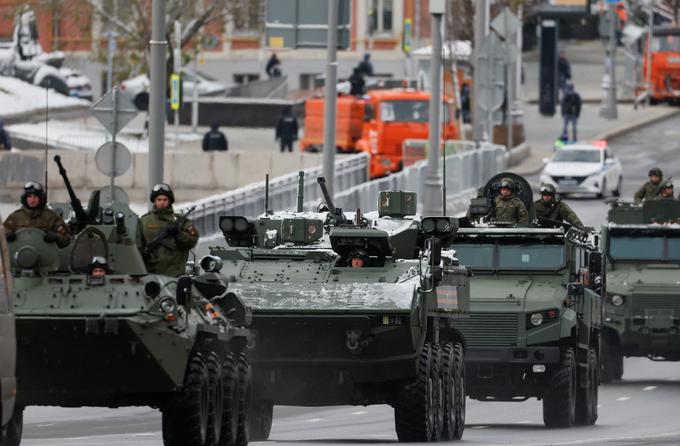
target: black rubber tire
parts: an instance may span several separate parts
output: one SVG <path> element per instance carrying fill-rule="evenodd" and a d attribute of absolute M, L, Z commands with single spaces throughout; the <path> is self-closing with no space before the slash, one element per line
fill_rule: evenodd
<path fill-rule="evenodd" d="M 239 409 L 238 369 L 236 356 L 230 352 L 222 359 L 222 371 L 224 398 L 223 400 L 224 404 L 220 442 L 219 446 L 231 446 L 236 444 L 238 431 Z"/>
<path fill-rule="evenodd" d="M 422 349 L 418 360 L 416 376 L 400 390 L 394 409 L 395 415 L 395 426 L 399 442 L 428 442 L 432 437 L 435 426 L 435 414 L 432 377 L 433 355 L 432 347 L 429 343 L 425 343 Z"/>
<path fill-rule="evenodd" d="M 545 426 L 549 428 L 561 428 L 574 426 L 576 414 L 577 374 L 575 355 L 572 348 L 567 348 L 563 350 L 561 363 L 550 372 L 549 383 L 543 398 L 543 417 Z"/>
<path fill-rule="evenodd" d="M 434 420 L 434 427 L 430 441 L 437 442 L 441 440 L 443 432 L 445 411 L 444 406 L 444 383 L 442 377 L 442 350 L 440 344 L 433 344 L 432 349 L 432 357 L 431 378 L 433 385 Z"/>
<path fill-rule="evenodd" d="M 456 399 L 455 403 L 456 423 L 456 428 L 453 434 L 453 440 L 458 440 L 462 439 L 465 426 L 466 406 L 465 368 L 464 361 L 464 352 L 462 344 L 456 343 L 454 346 L 454 354 L 456 369 L 454 372 L 454 377 L 456 385 Z"/>
<path fill-rule="evenodd" d="M 618 340 L 611 335 L 604 335 L 603 338 L 601 367 L 601 382 L 607 384 L 621 379 L 623 374 L 623 357 Z"/>
<path fill-rule="evenodd" d="M 596 196 L 598 199 L 602 199 L 606 197 L 607 191 L 607 184 L 606 179 L 603 179 L 602 186 L 601 184 L 601 189 L 599 193 L 598 192 Z"/>
<path fill-rule="evenodd" d="M 205 445 L 208 435 L 209 413 L 209 400 L 210 396 L 209 387 L 210 383 L 207 365 L 202 354 L 196 352 L 189 358 L 182 394 L 162 408 L 162 427 L 164 446 L 188 446 L 192 445 L 199 446 Z"/>
<path fill-rule="evenodd" d="M 0 446 L 17 446 L 21 443 L 23 428 L 23 408 L 15 407 L 13 414 L 9 421 L 5 427 L 3 432 L 0 432 Z"/>
<path fill-rule="evenodd" d="M 249 417 L 251 410 L 252 395 L 251 380 L 251 367 L 245 353 L 237 353 L 236 357 L 238 373 L 238 393 L 239 397 L 238 418 L 238 425 L 236 445 L 241 446 L 247 445 L 250 440 L 250 429 Z"/>
<path fill-rule="evenodd" d="M 209 383 L 209 414 L 208 435 L 206 444 L 209 446 L 218 446 L 221 439 L 224 414 L 224 374 L 222 362 L 217 353 L 212 352 L 208 354 L 207 364 Z"/>
<path fill-rule="evenodd" d="M 47 75 L 40 81 L 39 86 L 45 88 L 52 89 L 61 94 L 69 97 L 69 90 L 68 86 L 64 80 L 56 76 L 52 75 Z"/>
<path fill-rule="evenodd" d="M 250 441 L 267 441 L 270 435 L 273 418 L 273 404 L 272 400 L 256 398 L 253 402 L 249 420 L 250 422 Z"/>
<path fill-rule="evenodd" d="M 590 349 L 588 355 L 588 368 L 587 373 L 588 381 L 586 387 L 579 386 L 577 394 L 576 419 L 576 423 L 580 425 L 594 425 L 598 418 L 598 398 L 599 376 L 599 362 L 597 354 L 594 349 Z"/>
<path fill-rule="evenodd" d="M 149 94 L 145 92 L 144 92 L 137 94 L 134 99 L 134 104 L 137 108 L 138 110 L 143 111 L 148 111 L 149 107 Z"/>

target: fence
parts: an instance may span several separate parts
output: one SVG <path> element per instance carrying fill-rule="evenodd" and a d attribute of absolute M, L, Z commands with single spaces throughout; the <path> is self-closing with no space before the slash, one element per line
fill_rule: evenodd
<path fill-rule="evenodd" d="M 192 203 L 196 208 L 191 217 L 200 234 L 209 235 L 219 231 L 219 215 L 234 215 L 257 216 L 265 211 L 265 181 L 257 183 L 214 196 Z M 335 162 L 335 171 L 334 186 L 335 190 L 346 190 L 369 181 L 368 172 L 369 154 L 363 153 L 346 157 Z M 295 209 L 297 202 L 298 173 L 293 173 L 271 179 L 269 187 L 269 208 L 276 211 Z M 317 203 L 322 201 L 321 192 L 315 179 L 322 175 L 322 167 L 305 169 L 304 196 L 305 201 Z M 185 212 L 191 205 L 187 205 L 178 212 Z"/>

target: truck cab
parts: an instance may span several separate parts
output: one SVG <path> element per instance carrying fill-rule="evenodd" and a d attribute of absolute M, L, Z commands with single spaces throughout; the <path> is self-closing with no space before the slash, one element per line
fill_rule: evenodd
<path fill-rule="evenodd" d="M 642 56 L 640 77 L 641 82 L 636 89 L 636 96 L 647 90 L 647 78 L 649 71 L 649 63 L 651 59 L 651 103 L 656 103 L 666 101 L 673 103 L 680 101 L 680 27 L 654 27 L 651 43 L 647 32 L 636 42 L 637 55 Z M 651 58 L 648 56 L 651 50 Z"/>

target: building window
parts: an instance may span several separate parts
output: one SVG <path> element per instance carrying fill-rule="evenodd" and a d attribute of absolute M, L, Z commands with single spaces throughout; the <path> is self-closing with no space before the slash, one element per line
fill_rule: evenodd
<path fill-rule="evenodd" d="M 264 0 L 233 0 L 231 13 L 234 26 L 234 31 L 238 33 L 256 33 L 262 30 L 264 23 Z"/>
<path fill-rule="evenodd" d="M 259 74 L 247 73 L 241 73 L 237 74 L 234 74 L 233 77 L 234 83 L 235 83 L 239 85 L 245 85 L 251 83 L 260 79 L 260 75 Z"/>
<path fill-rule="evenodd" d="M 322 75 L 319 73 L 304 73 L 299 75 L 300 90 L 312 90 L 321 86 L 322 82 L 320 81 Z"/>
<path fill-rule="evenodd" d="M 371 9 L 370 9 L 369 14 L 370 34 L 392 33 L 393 29 L 393 0 L 370 0 Z"/>

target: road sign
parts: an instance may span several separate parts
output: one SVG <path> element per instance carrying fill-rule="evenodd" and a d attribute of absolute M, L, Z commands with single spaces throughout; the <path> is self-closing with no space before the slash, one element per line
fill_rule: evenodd
<path fill-rule="evenodd" d="M 495 18 L 490 25 L 498 34 L 506 40 L 518 31 L 521 27 L 522 23 L 512 11 L 506 6 Z"/>
<path fill-rule="evenodd" d="M 132 157 L 130 152 L 125 145 L 118 142 L 105 142 L 97 151 L 95 157 L 95 163 L 99 171 L 105 175 L 115 177 L 122 175 L 131 167 Z"/>
<path fill-rule="evenodd" d="M 118 133 L 123 128 L 139 113 L 137 109 L 127 95 L 123 94 L 115 87 L 114 87 L 90 108 L 90 113 L 112 134 Z M 114 101 L 115 103 L 115 114 L 114 111 Z"/>
<path fill-rule="evenodd" d="M 110 203 L 114 202 L 118 203 L 129 204 L 129 197 L 125 190 L 117 186 L 111 187 L 105 187 L 100 189 L 100 203 Z M 113 195 L 113 199 L 111 198 Z"/>
<path fill-rule="evenodd" d="M 172 73 L 170 77 L 170 82 L 171 92 L 170 103 L 171 109 L 176 111 L 180 109 L 180 94 L 181 94 L 180 90 L 181 86 L 180 75 L 176 73 Z"/>
<path fill-rule="evenodd" d="M 477 69 L 480 70 L 480 78 L 481 82 L 477 92 L 477 102 L 482 109 L 486 111 L 495 111 L 503 105 L 505 85 L 504 84 L 504 74 L 505 54 L 504 47 L 495 33 L 489 33 L 480 46 L 480 50 L 477 59 Z"/>

